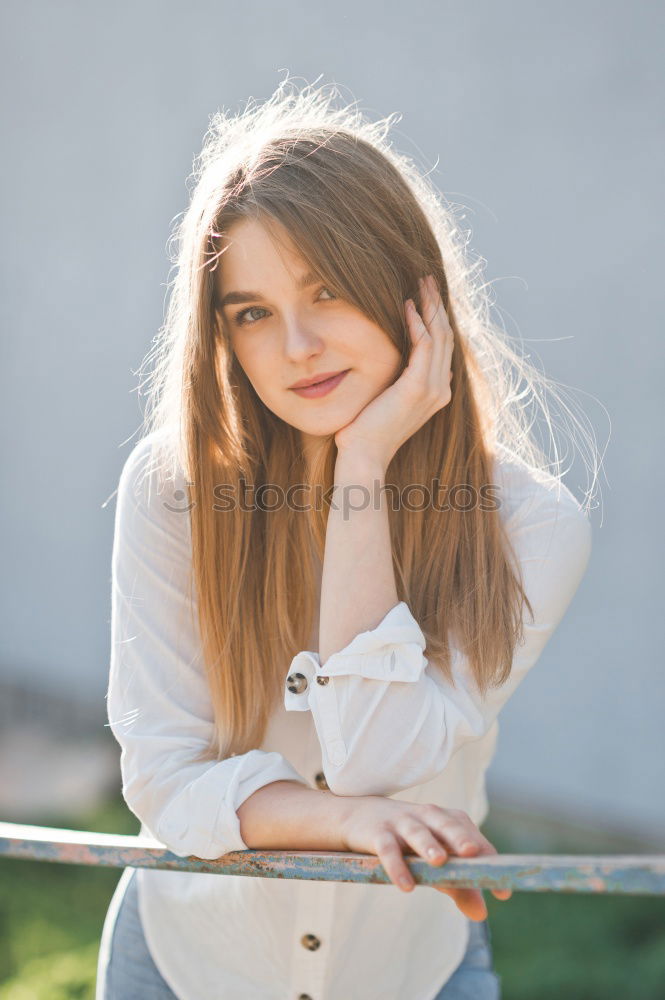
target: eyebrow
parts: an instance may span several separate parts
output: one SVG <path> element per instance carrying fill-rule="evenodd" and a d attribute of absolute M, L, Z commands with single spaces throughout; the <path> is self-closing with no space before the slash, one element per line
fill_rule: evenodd
<path fill-rule="evenodd" d="M 229 305 L 240 304 L 246 303 L 252 301 L 264 301 L 264 297 L 259 292 L 238 290 L 229 292 L 219 301 L 218 306 L 220 310 Z M 298 291 L 302 291 L 319 281 L 319 277 L 313 271 L 309 271 L 296 280 L 296 287 Z"/>

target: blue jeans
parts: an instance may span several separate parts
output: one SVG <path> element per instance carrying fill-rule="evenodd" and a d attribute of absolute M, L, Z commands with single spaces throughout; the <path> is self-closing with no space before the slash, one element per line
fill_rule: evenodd
<path fill-rule="evenodd" d="M 465 953 L 460 964 L 436 995 L 434 1000 L 501 1000 L 501 979 L 494 969 L 489 921 L 486 918 L 483 922 L 469 921 L 469 942 Z"/>
<path fill-rule="evenodd" d="M 150 954 L 144 937 L 138 909 L 136 869 L 126 867 L 119 881 L 108 909 L 101 938 L 98 962 L 95 1000 L 179 1000 L 159 972 Z M 489 925 L 486 919 L 482 922 L 469 922 L 470 935 L 467 949 L 459 966 L 437 994 L 434 1000 L 500 1000 L 500 978 L 494 970 Z"/>

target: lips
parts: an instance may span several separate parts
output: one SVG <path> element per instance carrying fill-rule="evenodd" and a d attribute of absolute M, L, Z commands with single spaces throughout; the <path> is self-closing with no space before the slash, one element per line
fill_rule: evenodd
<path fill-rule="evenodd" d="M 331 392 L 341 383 L 348 373 L 349 370 L 345 370 L 319 381 L 298 387 L 291 387 L 293 392 L 304 398 L 314 399 L 325 396 Z"/>
<path fill-rule="evenodd" d="M 340 369 L 337 371 L 325 372 L 308 379 L 303 379 L 295 383 L 292 386 L 288 387 L 292 389 L 305 388 L 314 385 L 332 378 L 343 373 Z"/>

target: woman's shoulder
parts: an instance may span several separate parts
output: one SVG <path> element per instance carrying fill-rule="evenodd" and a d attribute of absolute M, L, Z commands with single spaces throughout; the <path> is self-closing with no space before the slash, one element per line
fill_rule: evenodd
<path fill-rule="evenodd" d="M 552 514 L 579 521 L 583 531 L 588 531 L 589 519 L 581 505 L 561 478 L 545 470 L 530 465 L 518 454 L 505 445 L 499 445 L 494 455 L 494 485 L 498 487 L 498 498 L 502 520 L 507 523 L 521 522 L 537 512 Z"/>
<path fill-rule="evenodd" d="M 185 520 L 182 515 L 188 511 L 187 479 L 173 438 L 163 431 L 155 430 L 146 434 L 135 443 L 125 459 L 119 477 L 117 493 L 117 509 L 120 518 L 131 512 L 139 512 L 153 522 L 175 528 Z"/>
<path fill-rule="evenodd" d="M 165 431 L 157 429 L 144 434 L 133 446 L 124 461 L 120 476 L 121 481 L 130 486 L 137 495 L 143 489 L 156 489 L 161 492 L 168 483 L 180 488 L 185 482 L 185 476 L 175 440 Z"/>

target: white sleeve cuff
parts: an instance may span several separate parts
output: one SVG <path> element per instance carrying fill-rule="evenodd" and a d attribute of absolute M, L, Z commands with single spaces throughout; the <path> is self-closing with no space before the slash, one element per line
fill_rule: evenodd
<path fill-rule="evenodd" d="M 418 682 L 427 664 L 424 654 L 426 639 L 405 601 L 401 601 L 393 607 L 375 628 L 358 634 L 341 650 L 332 654 L 322 666 L 317 652 L 307 650 L 299 652 L 292 660 L 286 680 L 285 705 L 286 710 L 308 710 L 308 694 L 310 686 L 318 676 L 334 676 L 353 675 L 384 681 Z"/>
<path fill-rule="evenodd" d="M 305 780 L 281 753 L 254 749 L 242 754 L 227 758 L 214 764 L 198 778 L 189 784 L 169 803 L 153 835 L 179 856 L 194 856 L 209 860 L 230 852 L 250 849 L 241 837 L 237 809 L 253 792 L 267 784 L 279 780 L 295 780 L 307 785 Z"/>

